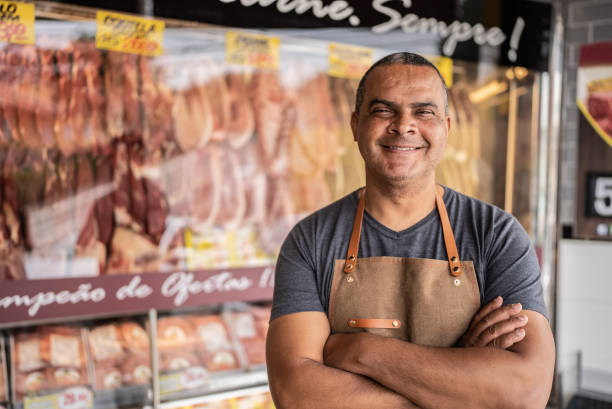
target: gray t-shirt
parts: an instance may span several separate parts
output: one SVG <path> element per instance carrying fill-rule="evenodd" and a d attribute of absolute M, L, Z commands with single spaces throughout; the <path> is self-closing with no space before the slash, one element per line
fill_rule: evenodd
<path fill-rule="evenodd" d="M 498 208 L 445 187 L 444 200 L 455 237 L 460 259 L 474 262 L 482 306 L 501 294 L 504 304 L 520 302 L 524 309 L 536 311 L 548 317 L 543 297 L 538 261 L 534 249 L 526 232 L 514 217 Z M 306 311 L 319 311 L 327 314 L 335 259 L 345 259 L 358 200 L 358 192 L 356 191 L 305 218 L 294 227 L 283 243 L 276 266 L 274 295 L 271 319 L 287 314 Z M 409 258 L 447 259 L 440 219 L 435 208 L 430 214 L 408 229 L 398 232 L 391 230 L 380 223 L 366 211 L 364 215 L 358 258 L 385 256 Z"/>

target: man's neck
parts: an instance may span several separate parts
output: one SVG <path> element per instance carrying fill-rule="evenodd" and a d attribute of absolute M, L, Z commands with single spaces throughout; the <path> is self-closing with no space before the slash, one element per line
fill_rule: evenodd
<path fill-rule="evenodd" d="M 396 231 L 402 231 L 414 225 L 428 215 L 435 207 L 436 186 L 433 174 L 430 179 L 425 181 L 417 181 L 391 185 L 387 183 L 383 184 L 377 183 L 370 178 L 366 178 L 366 210 L 379 222 L 390 229 Z"/>

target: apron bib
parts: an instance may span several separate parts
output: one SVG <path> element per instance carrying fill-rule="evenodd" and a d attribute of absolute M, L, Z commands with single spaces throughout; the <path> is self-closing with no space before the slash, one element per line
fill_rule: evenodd
<path fill-rule="evenodd" d="M 480 307 L 480 297 L 473 262 L 460 260 L 445 205 L 442 198 L 443 188 L 438 186 L 436 190 L 436 205 L 441 221 L 448 260 L 388 257 L 357 258 L 366 197 L 361 191 L 346 259 L 335 261 L 329 308 L 329 316 L 332 333 L 347 333 L 365 331 L 422 345 L 445 347 L 453 346 L 467 329 L 473 316 Z"/>

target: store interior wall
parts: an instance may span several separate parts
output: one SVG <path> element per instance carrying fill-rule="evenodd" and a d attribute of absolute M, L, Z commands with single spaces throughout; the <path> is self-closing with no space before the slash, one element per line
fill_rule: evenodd
<path fill-rule="evenodd" d="M 575 391 L 603 393 L 612 399 L 612 351 L 609 347 L 609 341 L 612 337 L 612 329 L 609 319 L 612 314 L 612 276 L 607 255 L 612 254 L 612 243 L 572 240 L 568 237 L 561 240 L 559 250 L 557 308 L 557 327 L 558 371 L 562 380 L 562 393 L 566 401 Z M 575 223 L 576 213 L 578 148 L 579 144 L 578 131 L 579 113 L 576 103 L 576 80 L 580 46 L 584 44 L 612 41 L 612 0 L 561 0 L 561 6 L 565 24 L 565 32 L 561 142 L 559 197 L 559 226 L 571 226 Z M 570 230 L 565 227 L 566 236 Z"/>

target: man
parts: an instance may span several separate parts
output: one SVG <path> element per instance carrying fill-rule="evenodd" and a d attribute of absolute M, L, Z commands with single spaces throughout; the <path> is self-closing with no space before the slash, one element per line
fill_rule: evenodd
<path fill-rule="evenodd" d="M 512 216 L 492 206 L 435 184 L 435 168 L 442 157 L 451 125 L 444 82 L 436 68 L 422 57 L 409 53 L 396 53 L 379 60 L 365 74 L 359 86 L 351 127 L 366 166 L 366 187 L 305 218 L 292 230 L 282 247 L 277 264 L 274 301 L 267 346 L 268 371 L 272 394 L 279 409 L 320 408 L 544 408 L 551 389 L 554 363 L 554 343 L 546 315 L 536 257 L 527 234 Z"/>

